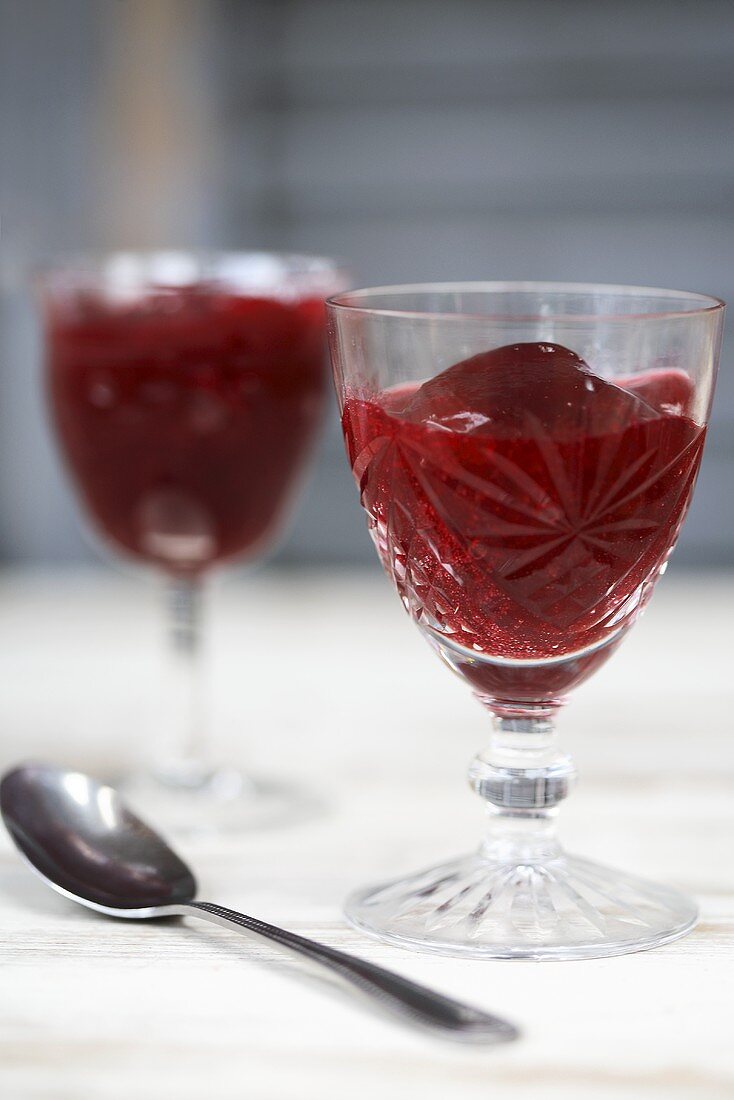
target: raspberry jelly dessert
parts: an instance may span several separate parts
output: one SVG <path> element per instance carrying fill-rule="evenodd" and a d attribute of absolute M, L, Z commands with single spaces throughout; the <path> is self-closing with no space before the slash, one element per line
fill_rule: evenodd
<path fill-rule="evenodd" d="M 462 674 L 479 694 L 495 702 L 554 701 L 586 677 L 611 653 L 645 601 L 654 579 L 673 546 L 688 505 L 701 458 L 705 429 L 688 416 L 693 390 L 685 371 L 660 369 L 613 382 L 598 376 L 573 352 L 556 344 L 530 343 L 497 348 L 458 363 L 429 380 L 371 395 L 347 393 L 342 420 L 349 457 L 379 554 L 406 607 L 450 666 Z"/>
<path fill-rule="evenodd" d="M 195 574 L 213 564 L 236 557 L 253 558 L 270 542 L 282 517 L 318 425 L 324 397 L 324 308 L 321 298 L 294 300 L 246 296 L 204 284 L 181 288 L 164 288 L 133 302 L 114 302 L 91 293 L 52 303 L 47 308 L 48 389 L 57 435 L 77 488 L 97 530 L 119 550 L 175 574 Z"/>

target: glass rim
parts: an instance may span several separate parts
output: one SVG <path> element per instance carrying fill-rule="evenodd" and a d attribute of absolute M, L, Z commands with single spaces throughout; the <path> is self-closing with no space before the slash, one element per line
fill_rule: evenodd
<path fill-rule="evenodd" d="M 666 320 L 719 313 L 726 308 L 726 303 L 720 298 L 707 294 L 655 287 L 622 284 L 574 283 L 547 281 L 449 281 L 376 286 L 341 292 L 328 298 L 325 303 L 330 310 L 418 320 L 477 321 L 488 323 L 541 323 L 551 321 L 572 324 Z M 434 309 L 402 309 L 362 304 L 358 300 L 382 295 L 454 293 L 469 292 L 491 294 L 506 292 L 532 293 L 541 291 L 591 296 L 595 293 L 615 294 L 620 298 L 639 297 L 697 300 L 701 305 L 691 309 L 647 311 L 636 313 L 559 313 L 494 314 Z"/>
<path fill-rule="evenodd" d="M 332 277 L 347 276 L 347 265 L 339 258 L 316 254 L 264 249 L 243 249 L 171 248 L 131 249 L 119 248 L 52 254 L 34 266 L 31 272 L 31 281 L 39 290 L 68 289 L 86 285 L 87 281 L 113 279 L 115 264 L 119 272 L 127 264 L 128 274 L 135 270 L 139 284 L 159 285 L 160 289 L 185 287 L 208 277 L 212 281 L 229 278 L 234 281 L 236 265 L 261 265 L 262 275 L 254 279 L 251 285 L 274 285 L 278 278 L 291 278 L 316 282 Z M 168 273 L 165 279 L 156 279 L 155 269 Z"/>

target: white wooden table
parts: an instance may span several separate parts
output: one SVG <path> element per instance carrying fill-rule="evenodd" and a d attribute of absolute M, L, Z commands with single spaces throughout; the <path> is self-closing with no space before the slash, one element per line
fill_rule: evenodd
<path fill-rule="evenodd" d="M 133 925 L 101 919 L 50 893 L 19 864 L 4 833 L 0 841 L 0 1096 L 5 1100 L 158 1100 L 300 1100 L 544 1098 L 721 1098 L 734 1096 L 734 681 L 731 636 L 734 578 L 695 579 L 672 572 L 621 652 L 575 699 L 562 720 L 565 744 L 576 756 L 582 783 L 562 811 L 562 832 L 569 847 L 642 874 L 673 882 L 698 895 L 703 921 L 690 937 L 652 952 L 591 962 L 476 962 L 408 953 L 370 941 L 344 925 L 339 904 L 349 889 L 473 847 L 482 828 L 482 807 L 463 782 L 469 758 L 482 746 L 487 718 L 420 640 L 382 576 L 265 574 L 223 582 L 213 598 L 211 641 L 213 723 L 222 744 L 239 760 L 313 788 L 322 810 L 295 826 L 179 843 L 198 871 L 203 895 L 356 952 L 510 1017 L 524 1029 L 522 1041 L 499 1049 L 465 1049 L 406 1030 L 313 980 L 270 946 L 191 921 L 181 926 Z M 0 766 L 34 755 L 102 771 L 132 761 L 149 732 L 144 717 L 155 687 L 158 628 L 155 591 L 138 580 L 105 573 L 38 574 L 8 571 L 0 577 Z"/>

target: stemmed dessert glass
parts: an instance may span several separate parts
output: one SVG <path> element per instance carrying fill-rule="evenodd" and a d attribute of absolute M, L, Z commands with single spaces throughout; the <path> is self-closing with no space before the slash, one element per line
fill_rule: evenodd
<path fill-rule="evenodd" d="M 274 787 L 255 787 L 248 777 L 216 758 L 201 697 L 201 612 L 204 581 L 216 567 L 229 562 L 258 560 L 271 547 L 283 523 L 319 425 L 326 391 L 325 297 L 346 285 L 342 271 L 330 259 L 259 253 L 122 253 L 67 261 L 43 273 L 38 281 L 45 331 L 47 392 L 58 443 L 83 509 L 95 532 L 119 555 L 157 570 L 167 579 L 171 659 L 165 710 L 153 738 L 152 767 L 160 796 L 177 823 L 246 823 L 273 811 Z M 150 786 L 143 780 L 132 788 L 144 797 Z"/>
<path fill-rule="evenodd" d="M 673 548 L 688 508 L 701 459 L 719 352 L 724 306 L 718 299 L 685 292 L 618 286 L 527 283 L 482 283 L 385 287 L 341 294 L 328 303 L 330 347 L 348 455 L 379 556 L 408 613 L 444 663 L 465 681 L 494 718 L 488 747 L 472 763 L 469 782 L 490 808 L 489 831 L 477 852 L 356 894 L 348 901 L 347 914 L 356 925 L 389 941 L 443 952 L 486 957 L 589 957 L 623 953 L 669 941 L 691 929 L 698 915 L 693 901 L 676 891 L 565 853 L 556 836 L 555 813 L 575 781 L 574 765 L 558 748 L 553 718 L 570 693 L 609 658 L 644 608 Z"/>

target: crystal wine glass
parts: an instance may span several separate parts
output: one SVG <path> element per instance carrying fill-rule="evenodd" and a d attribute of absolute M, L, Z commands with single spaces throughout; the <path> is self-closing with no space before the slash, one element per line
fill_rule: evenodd
<path fill-rule="evenodd" d="M 346 911 L 354 924 L 387 940 L 442 952 L 489 957 L 589 957 L 628 952 L 668 941 L 689 931 L 696 919 L 695 903 L 678 892 L 565 853 L 556 836 L 556 808 L 572 787 L 575 766 L 558 748 L 553 718 L 569 692 L 607 661 L 644 608 L 675 544 L 690 501 L 701 458 L 717 365 L 724 308 L 719 300 L 692 293 L 618 286 L 527 283 L 479 283 L 376 288 L 339 295 L 328 303 L 330 346 L 348 454 L 379 557 L 409 614 L 445 664 L 462 678 L 493 715 L 493 734 L 470 768 L 470 785 L 489 805 L 490 826 L 478 852 L 353 895 Z"/>
<path fill-rule="evenodd" d="M 158 783 L 158 807 L 178 824 L 248 823 L 274 811 L 275 786 L 255 788 L 249 778 L 216 758 L 201 698 L 201 616 L 203 584 L 213 569 L 227 562 L 259 560 L 272 545 L 282 525 L 320 421 L 326 389 L 324 298 L 346 284 L 332 260 L 310 257 L 264 254 L 119 253 L 96 259 L 70 260 L 45 272 L 38 281 L 45 329 L 47 393 L 58 442 L 83 509 L 96 532 L 115 553 L 158 570 L 167 579 L 171 667 L 162 719 L 153 739 L 152 770 Z M 149 783 L 133 785 L 141 798 L 148 794 Z"/>

